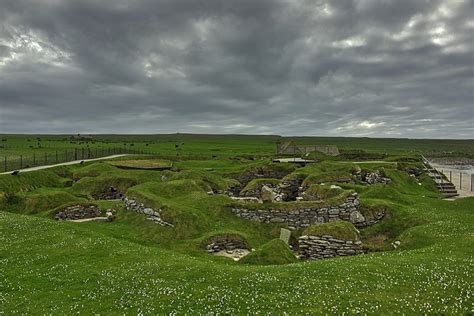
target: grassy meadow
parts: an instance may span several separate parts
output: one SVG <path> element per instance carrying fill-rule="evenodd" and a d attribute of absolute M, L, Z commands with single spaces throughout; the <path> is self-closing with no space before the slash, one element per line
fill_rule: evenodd
<path fill-rule="evenodd" d="M 428 156 L 449 156 L 474 157 L 474 140 L 443 140 L 368 138 L 336 137 L 283 137 L 275 135 L 264 136 L 252 135 L 205 135 L 183 134 L 131 135 L 83 135 L 71 138 L 71 135 L 0 135 L 0 157 L 8 156 L 31 155 L 35 152 L 39 157 L 45 153 L 52 153 L 59 151 L 87 148 L 91 149 L 126 148 L 141 150 L 166 156 L 176 156 L 196 158 L 207 158 L 211 156 L 230 157 L 238 155 L 251 155 L 266 156 L 274 154 L 277 142 L 285 142 L 292 139 L 299 144 L 332 144 L 337 145 L 341 151 L 358 151 L 362 150 L 370 153 L 389 154 L 411 154 L 421 152 Z"/>
<path fill-rule="evenodd" d="M 193 314 L 468 314 L 473 312 L 474 268 L 474 197 L 452 201 L 444 200 L 426 173 L 414 178 L 401 168 L 406 165 L 420 167 L 416 151 L 467 157 L 474 154 L 474 141 L 379 140 L 356 138 L 299 138 L 298 142 L 335 144 L 344 150 L 387 155 L 362 165 L 355 159 L 319 156 L 321 162 L 300 167 L 271 163 L 276 141 L 285 141 L 279 137 L 186 135 L 130 136 L 99 135 L 80 146 L 105 146 L 124 143 L 150 149 L 155 155 L 134 155 L 107 161 L 93 162 L 11 175 L 0 175 L 0 314 L 106 314 Z M 380 223 L 359 230 L 360 239 L 369 252 L 363 255 L 315 261 L 301 261 L 293 257 L 289 248 L 277 239 L 284 224 L 266 224 L 245 220 L 235 216 L 228 208 L 236 202 L 223 194 L 208 195 L 209 191 L 219 192 L 238 184 L 237 176 L 261 168 L 284 170 L 288 177 L 298 177 L 317 193 L 326 194 L 328 203 L 354 191 L 359 194 L 364 215 L 382 208 L 387 213 Z M 12 155 L 76 146 L 62 136 L 4 136 L 9 146 L 0 150 L 0 154 Z M 204 241 L 219 234 L 240 235 L 254 251 L 239 261 L 208 254 L 202 246 Z M 117 209 L 117 219 L 110 223 L 92 222 L 77 223 L 53 220 L 54 214 L 69 205 L 96 204 L 104 213 L 107 208 Z M 149 207 L 163 210 L 162 218 L 175 227 L 160 226 L 131 211 L 126 211 L 121 200 L 95 200 L 95 196 L 111 185 Z M 348 176 L 356 166 L 370 170 L 382 170 L 393 181 L 389 184 L 336 183 L 337 178 Z M 154 158 L 157 164 L 172 161 L 172 170 L 119 169 L 120 161 L 141 161 L 147 167 Z M 321 182 L 340 185 L 342 193 L 320 188 Z M 41 148 L 28 147 L 37 137 L 41 139 Z M 290 209 L 297 203 L 313 202 L 280 202 Z M 292 241 L 305 232 L 297 230 L 292 233 Z M 343 236 L 341 225 L 334 226 Z M 272 207 L 264 203 L 258 207 Z"/>

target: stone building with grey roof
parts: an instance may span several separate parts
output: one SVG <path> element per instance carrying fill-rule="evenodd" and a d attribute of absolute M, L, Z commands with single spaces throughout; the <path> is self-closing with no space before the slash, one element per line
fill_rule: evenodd
<path fill-rule="evenodd" d="M 285 143 L 277 144 L 277 155 L 303 155 L 309 153 L 316 152 L 320 152 L 327 155 L 331 156 L 335 156 L 339 155 L 339 151 L 337 146 L 333 145 L 298 145 L 293 141 L 289 141 Z"/>

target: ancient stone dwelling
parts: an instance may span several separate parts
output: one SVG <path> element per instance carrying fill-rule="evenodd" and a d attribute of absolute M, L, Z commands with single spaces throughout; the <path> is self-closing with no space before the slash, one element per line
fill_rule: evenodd
<path fill-rule="evenodd" d="M 277 154 L 282 155 L 300 155 L 313 152 L 320 152 L 330 156 L 335 156 L 339 155 L 339 151 L 337 146 L 333 145 L 299 145 L 293 142 L 294 141 L 290 141 L 282 144 L 277 144 Z"/>

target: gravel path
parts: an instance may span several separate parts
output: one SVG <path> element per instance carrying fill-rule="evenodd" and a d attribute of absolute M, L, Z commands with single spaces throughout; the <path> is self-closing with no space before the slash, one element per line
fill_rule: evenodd
<path fill-rule="evenodd" d="M 45 165 L 22 169 L 19 170 L 21 173 L 51 168 L 59 166 L 69 165 L 78 164 L 82 162 L 88 162 L 93 161 L 104 160 L 126 156 L 129 154 L 116 154 L 118 155 L 113 155 L 104 157 L 89 159 L 71 161 L 52 165 Z M 14 171 L 7 171 L 9 172 L 0 173 L 1 174 L 10 174 Z"/>

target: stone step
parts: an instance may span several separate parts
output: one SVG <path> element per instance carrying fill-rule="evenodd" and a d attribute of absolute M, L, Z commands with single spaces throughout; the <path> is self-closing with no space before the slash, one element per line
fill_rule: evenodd
<path fill-rule="evenodd" d="M 450 184 L 438 184 L 435 186 L 439 189 L 454 189 L 456 188 L 455 185 L 448 183 Z"/>
<path fill-rule="evenodd" d="M 453 189 L 455 190 L 442 190 L 439 192 L 445 193 L 447 193 L 452 194 L 450 193 L 455 194 L 459 193 L 456 191 L 458 190 Z"/>

